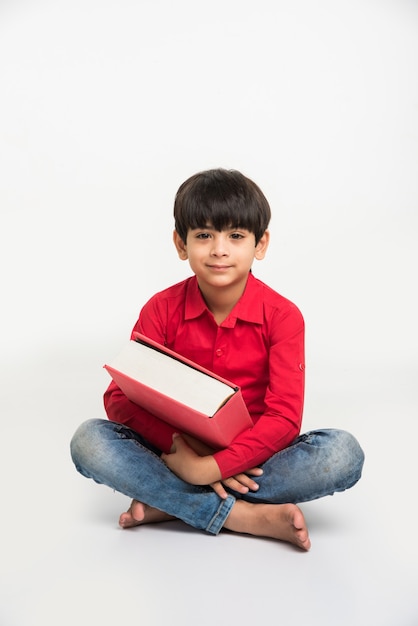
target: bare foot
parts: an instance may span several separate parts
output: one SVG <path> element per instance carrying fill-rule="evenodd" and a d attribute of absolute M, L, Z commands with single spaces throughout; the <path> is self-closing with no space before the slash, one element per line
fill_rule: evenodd
<path fill-rule="evenodd" d="M 131 504 L 127 512 L 122 513 L 119 519 L 119 525 L 123 528 L 130 528 L 149 523 L 154 523 L 172 520 L 175 518 L 161 511 L 136 500 L 132 500 Z"/>
<path fill-rule="evenodd" d="M 238 499 L 235 503 L 224 525 L 224 527 L 232 531 L 277 539 L 291 543 L 304 550 L 309 550 L 311 546 L 307 526 L 302 511 L 295 504 L 252 504 Z"/>

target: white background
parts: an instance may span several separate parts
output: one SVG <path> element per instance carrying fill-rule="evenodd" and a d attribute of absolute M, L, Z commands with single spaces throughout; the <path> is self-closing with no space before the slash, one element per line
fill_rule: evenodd
<path fill-rule="evenodd" d="M 0 5 L 0 242 L 1 279 L 0 372 L 2 509 L 0 625 L 11 626 L 132 622 L 159 626 L 175 616 L 184 624 L 249 623 L 283 618 L 296 624 L 410 626 L 418 624 L 416 525 L 412 510 L 416 500 L 417 335 L 418 87 L 418 3 L 414 0 L 258 0 L 191 1 L 146 0 L 1 0 Z M 364 447 L 367 459 L 362 482 L 349 492 L 303 507 L 311 528 L 313 549 L 304 556 L 281 544 L 225 534 L 215 540 L 176 525 L 118 531 L 116 520 L 127 501 L 77 476 L 67 450 L 73 431 L 84 418 L 104 416 L 101 397 L 109 379 L 102 367 L 127 338 L 143 303 L 152 293 L 189 275 L 188 265 L 179 261 L 171 243 L 173 198 L 180 183 L 197 171 L 217 166 L 238 169 L 260 184 L 272 207 L 271 244 L 266 260 L 253 266 L 256 275 L 299 305 L 307 325 L 307 390 L 304 429 L 331 426 L 352 430 Z"/>

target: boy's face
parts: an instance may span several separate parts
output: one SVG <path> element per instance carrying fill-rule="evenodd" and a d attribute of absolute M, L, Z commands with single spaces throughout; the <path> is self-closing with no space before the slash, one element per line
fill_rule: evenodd
<path fill-rule="evenodd" d="M 189 261 L 190 267 L 197 277 L 201 288 L 208 287 L 230 287 L 235 286 L 244 288 L 254 259 L 263 259 L 267 250 L 270 232 L 266 231 L 256 246 L 254 234 L 245 229 L 229 229 L 218 231 L 209 226 L 188 231 L 186 243 L 185 244 L 175 230 L 174 235 L 174 242 L 180 259 Z"/>

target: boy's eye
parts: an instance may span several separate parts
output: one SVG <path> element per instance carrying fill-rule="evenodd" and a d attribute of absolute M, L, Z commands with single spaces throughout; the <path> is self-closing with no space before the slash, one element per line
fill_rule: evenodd
<path fill-rule="evenodd" d="M 197 231 L 194 235 L 195 238 L 201 240 L 207 240 L 212 238 L 214 234 L 210 231 Z M 230 238 L 234 240 L 240 240 L 246 237 L 246 233 L 234 231 L 231 231 L 226 235 Z"/>

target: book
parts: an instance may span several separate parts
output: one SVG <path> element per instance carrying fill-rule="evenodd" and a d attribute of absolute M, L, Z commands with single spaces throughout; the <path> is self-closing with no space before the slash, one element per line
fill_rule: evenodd
<path fill-rule="evenodd" d="M 182 432 L 187 433 L 218 449 L 227 447 L 238 434 L 254 426 L 244 401 L 240 387 L 206 369 L 162 345 L 139 333 L 134 333 L 133 337 L 111 361 L 103 365 L 117 385 L 129 399 L 172 426 Z"/>

